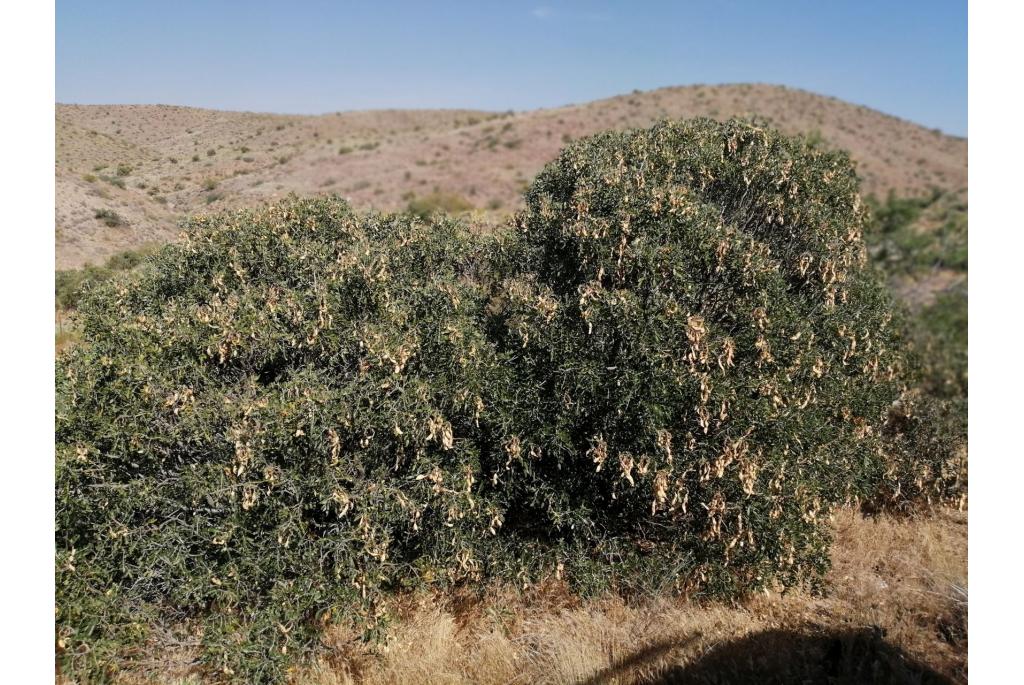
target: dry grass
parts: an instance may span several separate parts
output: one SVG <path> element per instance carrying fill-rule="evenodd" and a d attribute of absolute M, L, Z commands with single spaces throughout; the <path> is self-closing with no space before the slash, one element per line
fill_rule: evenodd
<path fill-rule="evenodd" d="M 387 642 L 376 646 L 363 643 L 352 633 L 337 628 L 324 637 L 328 652 L 318 664 L 292 674 L 295 685 L 402 684 L 521 684 L 805 682 L 966 682 L 967 515 L 944 509 L 918 519 L 864 518 L 851 511 L 840 511 L 835 518 L 834 566 L 825 597 L 803 593 L 771 593 L 734 605 L 700 605 L 681 599 L 662 598 L 630 603 L 614 596 L 582 603 L 557 585 L 527 591 L 491 590 L 483 599 L 464 595 L 407 598 Z M 200 678 L 164 669 L 163 682 L 200 683 Z"/>
<path fill-rule="evenodd" d="M 885 636 L 872 650 L 902 653 L 953 680 L 966 680 L 966 631 L 959 635 L 953 624 L 963 617 L 957 588 L 966 588 L 966 517 L 947 511 L 922 520 L 866 519 L 844 510 L 836 518 L 837 537 L 830 596 L 817 598 L 803 593 L 758 597 L 740 606 L 700 606 L 680 600 L 659 599 L 632 604 L 615 597 L 579 605 L 563 594 L 549 592 L 531 597 L 505 595 L 467 606 L 443 606 L 425 599 L 413 608 L 384 647 L 374 652 L 341 635 L 334 635 L 334 657 L 296 680 L 311 685 L 339 683 L 523 683 L 540 684 L 658 682 L 688 667 L 695 678 L 702 658 L 733 643 L 743 645 L 743 654 L 714 668 L 716 673 L 727 677 L 734 666 L 739 677 L 749 660 L 755 671 L 774 669 L 772 655 L 828 651 L 831 640 L 848 640 L 850 635 Z M 810 676 L 828 675 L 805 662 Z"/>

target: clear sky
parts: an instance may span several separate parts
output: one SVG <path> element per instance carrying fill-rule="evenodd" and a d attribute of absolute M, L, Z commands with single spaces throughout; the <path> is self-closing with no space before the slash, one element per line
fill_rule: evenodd
<path fill-rule="evenodd" d="M 642 2 L 381 0 L 361 2 L 226 0 L 56 0 L 56 95 L 61 103 L 164 103 L 237 110 L 307 113 L 357 109 L 460 107 L 499 110 L 551 107 L 669 85 L 756 82 L 782 84 L 831 95 L 958 135 L 967 135 L 967 2 L 955 0 L 692 0 Z"/>

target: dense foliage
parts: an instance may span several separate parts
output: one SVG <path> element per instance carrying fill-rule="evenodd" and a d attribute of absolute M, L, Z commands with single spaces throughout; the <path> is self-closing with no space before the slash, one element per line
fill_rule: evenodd
<path fill-rule="evenodd" d="M 623 134 L 606 134 L 572 145 L 537 178 L 509 234 L 482 240 L 451 219 L 355 214 L 338 199 L 301 200 L 190 221 L 183 244 L 165 247 L 142 269 L 92 286 L 80 304 L 83 343 L 59 359 L 57 381 L 57 625 L 62 664 L 78 675 L 108 676 L 133 647 L 171 636 L 200 643 L 206 666 L 243 683 L 280 680 L 288 664 L 315 646 L 321 626 L 349 620 L 371 631 L 385 626 L 388 594 L 405 588 L 493 578 L 525 583 L 551 573 L 583 590 L 680 591 L 696 595 L 732 595 L 772 584 L 817 581 L 827 564 L 828 511 L 835 503 L 900 491 L 886 481 L 905 471 L 885 450 L 889 410 L 902 393 L 904 373 L 897 327 L 888 297 L 867 268 L 861 234 L 866 218 L 849 159 L 741 122 L 696 121 Z"/>
<path fill-rule="evenodd" d="M 501 349 L 514 358 L 523 409 L 517 417 L 517 453 L 528 454 L 520 470 L 527 517 L 542 530 L 581 542 L 580 554 L 602 575 L 620 575 L 616 582 L 653 583 L 689 590 L 730 593 L 757 588 L 779 578 L 789 582 L 815 577 L 827 562 L 827 512 L 836 502 L 871 496 L 887 467 L 877 438 L 888 409 L 900 394 L 901 356 L 889 299 L 867 268 L 861 234 L 866 217 L 848 158 L 742 123 L 699 120 L 627 133 L 606 133 L 571 146 L 539 175 L 526 197 L 528 206 L 499 259 L 501 308 L 493 324 Z"/>
<path fill-rule="evenodd" d="M 965 505 L 967 489 L 967 442 L 968 372 L 967 217 L 966 192 L 953 193 L 936 191 L 923 197 L 900 198 L 890 195 L 883 203 L 872 199 L 872 220 L 865 236 L 869 251 L 878 267 L 897 293 L 903 293 L 913 306 L 907 327 L 916 362 L 912 380 L 915 391 L 896 407 L 887 429 L 888 449 L 900 456 L 892 462 L 886 498 L 902 509 L 936 501 Z"/>
<path fill-rule="evenodd" d="M 62 633 L 69 652 L 134 625 L 134 613 L 144 608 L 171 625 L 203 613 L 202 640 L 210 663 L 245 680 L 268 679 L 292 653 L 308 648 L 315 624 L 360 606 L 364 625 L 374 625 L 379 589 L 421 572 L 458 580 L 475 572 L 472 544 L 500 520 L 500 513 L 479 488 L 483 441 L 463 438 L 478 431 L 483 395 L 503 383 L 475 315 L 483 304 L 470 279 L 470 246 L 460 226 L 443 220 L 428 226 L 406 217 L 353 216 L 341 201 L 314 200 L 192 222 L 186 243 L 165 249 L 134 282 L 108 282 L 93 289 L 81 306 L 86 344 L 61 360 L 58 381 L 58 599 Z"/>

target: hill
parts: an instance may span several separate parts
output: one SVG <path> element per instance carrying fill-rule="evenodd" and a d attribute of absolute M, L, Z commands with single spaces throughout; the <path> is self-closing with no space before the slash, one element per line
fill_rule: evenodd
<path fill-rule="evenodd" d="M 847 149 L 857 162 L 866 194 L 922 195 L 933 189 L 963 193 L 967 185 L 967 142 L 870 109 L 801 90 L 769 85 L 694 86 L 632 93 L 589 103 L 517 113 L 462 110 L 384 110 L 305 116 L 216 111 L 164 105 L 56 105 L 56 267 L 61 269 L 96 263 L 121 250 L 174 239 L 181 216 L 260 202 L 288 194 L 339 193 L 358 208 L 399 209 L 418 201 L 421 207 L 436 203 L 475 208 L 491 219 L 517 208 L 522 188 L 567 141 L 602 130 L 642 127 L 664 118 L 755 116 L 788 134 L 810 134 L 823 144 Z"/>

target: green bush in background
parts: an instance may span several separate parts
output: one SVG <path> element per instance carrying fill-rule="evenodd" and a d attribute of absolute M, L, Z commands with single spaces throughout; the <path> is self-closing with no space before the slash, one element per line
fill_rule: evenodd
<path fill-rule="evenodd" d="M 903 293 L 912 306 L 908 339 L 916 361 L 913 380 L 914 392 L 896 407 L 887 431 L 888 449 L 900 455 L 891 465 L 884 497 L 902 510 L 939 500 L 965 507 L 967 487 L 967 440 L 968 374 L 967 215 L 966 194 L 935 191 L 923 197 L 899 198 L 891 194 L 884 203 L 869 198 L 873 216 L 865 236 L 873 261 L 897 293 Z"/>
<path fill-rule="evenodd" d="M 470 202 L 460 195 L 454 193 L 434 192 L 427 195 L 410 199 L 406 208 L 406 212 L 425 221 L 438 214 L 456 214 L 468 211 L 474 208 Z"/>
<path fill-rule="evenodd" d="M 930 269 L 944 269 L 966 272 L 968 259 L 967 230 L 967 203 L 954 194 L 936 191 L 924 197 L 899 198 L 891 193 L 883 203 L 870 198 L 873 220 L 866 236 L 873 260 L 889 275 L 915 275 Z"/>
<path fill-rule="evenodd" d="M 89 264 L 77 269 L 58 270 L 55 274 L 55 304 L 58 309 L 67 310 L 75 310 L 83 293 L 88 286 L 110 279 L 120 272 L 129 271 L 139 266 L 154 250 L 150 247 L 144 247 L 139 249 L 120 252 L 112 256 L 100 267 Z"/>

